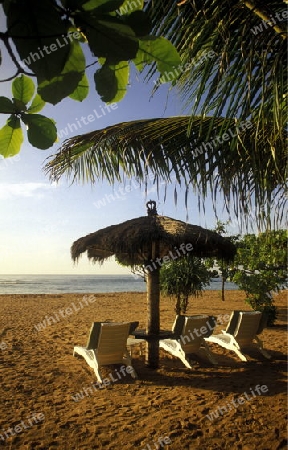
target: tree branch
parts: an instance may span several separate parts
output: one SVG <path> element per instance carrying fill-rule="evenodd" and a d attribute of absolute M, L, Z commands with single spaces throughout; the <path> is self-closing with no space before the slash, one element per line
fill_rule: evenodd
<path fill-rule="evenodd" d="M 9 36 L 7 32 L 5 33 L 0 33 L 0 38 L 3 42 L 6 48 L 8 53 L 11 58 L 17 69 L 17 70 L 16 74 L 3 80 L 0 80 L 0 82 L 5 82 L 13 80 L 16 76 L 20 74 L 24 74 L 28 76 L 36 76 L 35 74 L 27 72 L 21 66 L 19 62 L 14 54 L 11 46 L 9 40 Z"/>
<path fill-rule="evenodd" d="M 25 70 L 21 68 L 22 69 L 18 69 L 16 73 L 14 75 L 2 80 L 0 80 L 0 83 L 11 81 L 15 79 L 19 74 L 23 74 L 31 77 L 35 77 L 37 76 L 33 73 L 26 72 Z"/>
<path fill-rule="evenodd" d="M 254 4 L 253 1 L 245 0 L 244 1 L 245 6 L 264 21 L 269 23 L 270 27 L 274 29 L 278 34 L 282 35 L 283 39 L 287 38 L 287 31 L 284 30 L 279 23 L 277 24 L 271 24 L 271 14 L 269 17 L 269 13 L 267 11 L 263 11 L 262 7 L 261 5 L 261 9 Z"/>

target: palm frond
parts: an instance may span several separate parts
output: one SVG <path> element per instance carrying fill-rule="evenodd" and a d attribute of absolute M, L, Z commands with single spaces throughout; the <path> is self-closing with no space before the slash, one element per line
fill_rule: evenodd
<path fill-rule="evenodd" d="M 180 72 L 175 84 L 181 93 L 185 110 L 192 112 L 190 127 L 193 126 L 193 115 L 198 114 L 204 117 L 211 115 L 215 117 L 223 116 L 232 118 L 236 117 L 257 122 L 258 129 L 264 131 L 267 122 L 273 123 L 272 133 L 276 142 L 286 122 L 287 114 L 287 30 L 285 17 L 286 7 L 285 1 L 273 0 L 266 1 L 218 0 L 196 0 L 177 2 L 171 0 L 148 3 L 147 9 L 150 13 L 154 26 L 154 32 L 168 37 L 177 48 L 182 58 L 184 69 Z M 155 76 L 155 70 L 151 69 L 147 77 Z"/>
<path fill-rule="evenodd" d="M 144 183 L 149 170 L 153 172 L 157 184 L 162 177 L 169 181 L 174 174 L 178 184 L 186 188 L 186 205 L 190 187 L 194 188 L 203 199 L 211 192 L 215 207 L 219 193 L 223 194 L 227 210 L 233 209 L 237 216 L 243 221 L 252 207 L 260 223 L 269 221 L 274 207 L 276 211 L 276 220 L 281 220 L 286 203 L 284 192 L 285 188 L 286 136 L 284 132 L 287 114 L 287 61 L 285 20 L 280 20 L 286 11 L 285 2 L 278 0 L 184 0 L 177 2 L 173 0 L 149 0 L 146 7 L 154 26 L 154 33 L 168 37 L 177 48 L 182 58 L 182 69 L 177 68 L 177 79 L 173 84 L 180 90 L 188 116 L 143 120 L 120 124 L 67 140 L 53 159 L 48 162 L 45 168 L 52 179 L 57 180 L 65 174 L 75 181 L 94 181 L 105 178 L 111 183 L 133 177 Z M 148 71 L 148 79 L 155 75 L 155 68 Z M 250 128 L 240 128 L 248 121 L 252 124 Z M 224 137 L 220 143 L 218 137 Z"/>
<path fill-rule="evenodd" d="M 188 135 L 187 130 L 190 119 L 189 115 L 176 117 L 141 120 L 122 123 L 66 140 L 57 154 L 52 156 L 45 166 L 45 170 L 53 181 L 57 181 L 64 175 L 76 182 L 94 182 L 98 179 L 105 179 L 112 183 L 133 177 L 144 184 L 149 170 L 155 175 L 155 183 L 162 179 L 171 180 L 173 175 L 179 185 L 184 185 L 187 192 L 192 186 L 204 199 L 210 192 L 216 206 L 218 196 L 220 192 L 224 195 L 227 210 L 231 212 L 231 204 L 237 216 L 245 214 L 252 208 L 258 211 L 258 218 L 267 218 L 267 207 L 277 207 L 274 203 L 285 190 L 285 178 L 283 172 L 285 161 L 284 131 L 276 143 L 276 147 L 270 143 L 271 129 L 274 125 L 267 126 L 264 133 L 251 123 L 224 118 L 194 117 L 192 130 Z M 278 214 L 283 214 L 285 203 L 284 199 L 278 206 Z"/>

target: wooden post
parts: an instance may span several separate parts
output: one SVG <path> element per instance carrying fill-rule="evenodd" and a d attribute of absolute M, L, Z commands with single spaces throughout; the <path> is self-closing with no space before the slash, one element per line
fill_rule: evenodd
<path fill-rule="evenodd" d="M 148 334 L 152 334 L 159 335 L 160 327 L 160 268 L 156 267 L 153 271 L 149 271 L 147 277 L 147 308 L 148 312 L 147 321 L 147 328 L 146 330 Z M 146 355 L 145 364 L 149 367 L 154 369 L 158 368 L 159 364 L 159 343 L 158 339 L 147 341 L 146 351 Z"/>

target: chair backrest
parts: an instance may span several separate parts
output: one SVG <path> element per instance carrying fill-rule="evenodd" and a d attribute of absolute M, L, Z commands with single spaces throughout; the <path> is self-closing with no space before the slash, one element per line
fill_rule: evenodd
<path fill-rule="evenodd" d="M 181 335 L 182 333 L 185 321 L 185 316 L 183 315 L 177 315 L 175 319 L 174 323 L 172 327 L 172 331 L 176 336 L 177 337 Z"/>
<path fill-rule="evenodd" d="M 256 311 L 253 311 L 234 310 L 231 314 L 229 321 L 226 328 L 226 333 L 234 335 L 237 325 L 238 325 L 239 317 L 240 312 L 247 312 L 252 313 Z M 260 334 L 267 325 L 268 317 L 269 316 L 263 313 L 262 314 L 260 322 L 259 327 L 256 334 Z"/>
<path fill-rule="evenodd" d="M 173 335 L 174 333 L 176 338 L 182 335 L 185 322 L 185 317 L 189 317 L 187 316 L 181 315 L 177 315 L 173 324 L 172 329 Z M 207 332 L 204 336 L 204 337 L 208 337 L 212 334 L 215 327 L 217 323 L 217 319 L 216 317 L 211 315 L 207 316 L 206 315 L 204 316 L 208 318 L 207 319 L 205 323 L 205 327 L 207 324 Z M 199 316 L 195 316 L 193 317 L 197 317 Z"/>
<path fill-rule="evenodd" d="M 98 346 L 98 342 L 100 334 L 101 326 L 102 323 L 112 323 L 110 322 L 93 322 L 90 331 L 87 343 L 86 348 L 90 350 L 96 350 Z M 138 326 L 140 322 L 136 321 L 130 323 L 129 331 L 129 335 L 133 333 Z"/>
<path fill-rule="evenodd" d="M 97 349 L 96 351 L 99 364 L 114 364 L 121 363 L 123 359 L 123 356 L 126 350 L 127 340 L 129 333 L 131 323 L 127 322 L 128 323 L 101 323 L 101 327 L 100 332 Z"/>
<path fill-rule="evenodd" d="M 235 330 L 234 336 L 236 340 L 239 344 L 248 344 L 252 342 L 256 335 L 259 325 L 262 314 L 258 311 L 251 312 L 240 312 L 239 315 L 238 323 Z"/>
<path fill-rule="evenodd" d="M 216 327 L 217 323 L 217 317 L 210 315 L 208 317 L 207 326 L 208 330 L 204 337 L 208 337 L 213 334 L 214 328 Z"/>
<path fill-rule="evenodd" d="M 267 312 L 262 312 L 262 313 L 257 332 L 256 331 L 256 335 L 258 335 L 262 333 L 265 327 L 266 329 L 268 321 L 269 316 Z"/>
<path fill-rule="evenodd" d="M 139 325 L 139 321 L 133 321 L 135 322 L 131 322 L 130 325 L 129 331 L 129 335 L 132 334 Z"/>
<path fill-rule="evenodd" d="M 97 348 L 98 344 L 99 337 L 101 328 L 101 322 L 93 322 L 91 327 L 87 343 L 86 348 L 89 350 L 94 350 Z"/>
<path fill-rule="evenodd" d="M 235 310 L 231 313 L 229 321 L 226 327 L 226 333 L 233 335 L 234 335 L 239 319 L 240 310 Z"/>
<path fill-rule="evenodd" d="M 185 316 L 185 320 L 181 335 L 179 341 L 183 350 L 187 353 L 191 352 L 192 353 L 200 347 L 205 337 L 207 337 L 214 331 L 209 329 L 209 315 L 196 315 L 194 316 Z"/>

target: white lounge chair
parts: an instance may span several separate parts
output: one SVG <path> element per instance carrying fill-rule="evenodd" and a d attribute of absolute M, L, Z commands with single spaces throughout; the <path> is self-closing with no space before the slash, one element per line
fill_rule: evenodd
<path fill-rule="evenodd" d="M 215 318 L 207 315 L 197 315 L 193 316 L 177 316 L 173 326 L 173 331 L 175 334 L 175 338 L 164 339 L 159 341 L 159 346 L 174 356 L 179 358 L 187 368 L 193 368 L 193 362 L 191 359 L 191 354 L 199 354 L 203 353 L 209 360 L 213 364 L 217 364 L 217 361 L 212 354 L 204 339 L 212 333 L 215 326 Z"/>
<path fill-rule="evenodd" d="M 215 343 L 227 349 L 235 352 L 242 361 L 247 361 L 247 359 L 243 352 L 245 348 L 251 348 L 256 346 L 264 357 L 270 360 L 271 356 L 263 349 L 263 344 L 257 335 L 260 334 L 265 326 L 265 320 L 267 320 L 260 311 L 234 311 L 231 315 L 230 320 L 225 331 L 222 330 L 222 334 L 212 335 L 204 339 L 210 343 Z"/>
<path fill-rule="evenodd" d="M 86 347 L 74 347 L 73 356 L 76 354 L 83 356 L 90 367 L 93 368 L 98 381 L 102 383 L 102 380 L 100 372 L 100 365 L 124 364 L 132 367 L 131 372 L 131 376 L 137 379 L 137 375 L 132 365 L 130 356 L 127 350 L 127 340 L 131 327 L 132 323 L 107 323 L 93 322 Z"/>

